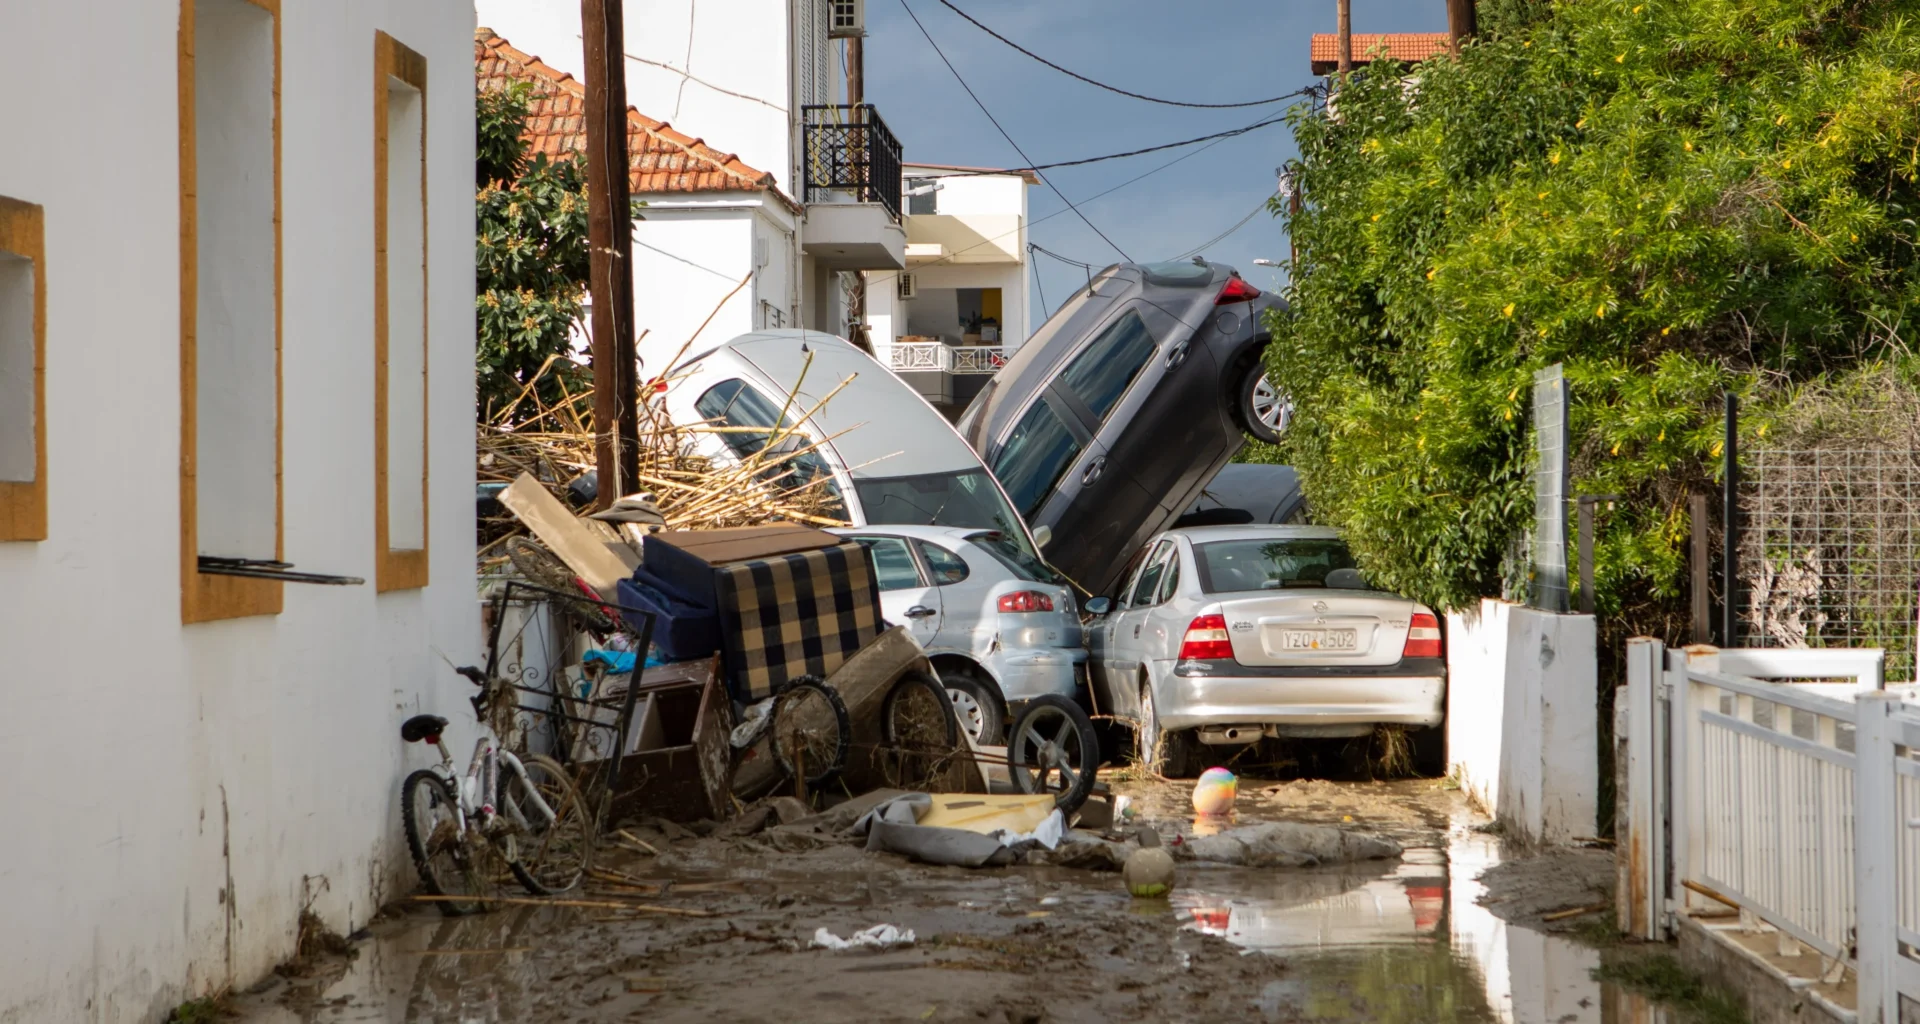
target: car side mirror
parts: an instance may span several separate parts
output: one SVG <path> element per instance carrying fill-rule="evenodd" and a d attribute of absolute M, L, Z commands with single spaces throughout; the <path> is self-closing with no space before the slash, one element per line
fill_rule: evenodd
<path fill-rule="evenodd" d="M 1112 608 L 1112 603 L 1110 599 L 1104 596 L 1097 596 L 1090 599 L 1085 603 L 1084 608 L 1091 616 L 1105 616 Z"/>
<path fill-rule="evenodd" d="M 1044 549 L 1051 539 L 1052 535 L 1050 527 L 1044 524 L 1032 531 L 1032 539 L 1037 549 Z"/>

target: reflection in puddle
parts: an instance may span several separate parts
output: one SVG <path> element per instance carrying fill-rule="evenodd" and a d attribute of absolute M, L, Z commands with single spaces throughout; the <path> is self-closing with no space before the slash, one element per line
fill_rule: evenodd
<path fill-rule="evenodd" d="M 1476 876 L 1499 860 L 1498 841 L 1455 824 L 1445 849 L 1411 849 L 1392 867 L 1363 864 L 1301 872 L 1191 871 L 1173 902 L 1193 919 L 1190 927 L 1254 950 L 1285 955 L 1291 977 L 1266 985 L 1252 1003 L 1265 1020 L 1336 1021 L 1365 1020 L 1389 1024 L 1450 1021 L 1519 1024 L 1660 1024 L 1666 1017 L 1636 997 L 1591 979 L 1599 954 L 1564 939 L 1507 925 L 1477 903 L 1484 890 Z"/>

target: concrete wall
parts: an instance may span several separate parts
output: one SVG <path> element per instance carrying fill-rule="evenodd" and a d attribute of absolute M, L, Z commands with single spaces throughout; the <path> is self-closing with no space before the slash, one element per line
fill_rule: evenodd
<path fill-rule="evenodd" d="M 0 729 L 0 816 L 13 840 L 0 864 L 0 1022 L 156 1022 L 183 999 L 256 980 L 292 953 L 302 903 L 343 934 L 413 883 L 399 824 L 398 782 L 428 757 L 397 737 L 400 720 L 423 709 L 449 716 L 456 748 L 473 740 L 467 685 L 440 658 L 466 664 L 482 655 L 473 584 L 473 14 L 467 0 L 371 0 L 283 5 L 282 54 L 284 543 L 287 558 L 304 570 L 374 577 L 373 238 L 373 33 L 383 29 L 427 59 L 431 578 L 425 590 L 287 585 L 281 614 L 182 626 L 180 555 L 180 244 L 176 3 L 10 4 L 0 89 L 13 96 L 58 96 L 58 102 L 12 104 L 0 118 L 9 136 L 53 145 L 0 147 L 0 194 L 46 208 L 48 539 L 0 544 L 0 639 L 9 702 Z"/>
<path fill-rule="evenodd" d="M 1597 674 L 1595 626 L 1591 616 L 1551 614 L 1488 598 L 1475 613 L 1449 613 L 1449 675 L 1447 720 L 1449 757 L 1470 800 L 1506 825 L 1510 835 L 1554 843 L 1594 834 L 1597 794 Z"/>
<path fill-rule="evenodd" d="M 772 303 L 788 326 L 795 326 L 796 278 L 792 215 L 774 198 L 755 193 L 726 193 L 709 195 L 650 197 L 644 220 L 634 222 L 635 333 L 647 332 L 637 345 L 644 378 L 663 371 L 679 349 L 699 331 L 695 347 L 725 340 L 763 327 L 762 301 Z"/>

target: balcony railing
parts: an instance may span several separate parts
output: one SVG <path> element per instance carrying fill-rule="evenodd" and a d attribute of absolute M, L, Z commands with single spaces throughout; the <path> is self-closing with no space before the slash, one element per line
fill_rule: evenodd
<path fill-rule="evenodd" d="M 889 365 L 893 371 L 940 371 L 956 374 L 993 374 L 1005 363 L 1005 350 L 999 346 L 950 346 L 936 342 L 914 342 L 910 343 L 896 343 L 891 346 Z"/>
<path fill-rule="evenodd" d="M 804 107 L 806 176 L 804 202 L 833 202 L 832 192 L 846 195 L 852 202 L 880 204 L 896 222 L 902 215 L 901 145 L 870 104 L 853 105 L 809 105 Z"/>

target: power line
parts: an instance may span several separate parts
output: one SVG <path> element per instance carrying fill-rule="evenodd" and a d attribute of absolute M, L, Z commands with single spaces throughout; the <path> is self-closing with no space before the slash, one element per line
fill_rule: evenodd
<path fill-rule="evenodd" d="M 1189 139 L 1119 153 L 1024 167 L 957 172 L 943 176 L 949 177 L 986 176 L 1039 171 L 1089 164 L 1130 157 L 1239 136 L 1286 120 L 1286 115 L 1281 115 L 1246 126 Z M 1302 90 L 1302 94 L 1307 94 L 1312 90 Z"/>
<path fill-rule="evenodd" d="M 1213 238 L 1176 256 L 1170 258 L 1170 262 L 1189 258 L 1224 240 L 1242 228 L 1261 212 L 1266 209 L 1271 196 L 1261 200 L 1259 205 L 1231 227 Z"/>
<path fill-rule="evenodd" d="M 1045 254 L 1064 263 L 1085 269 L 1092 269 L 1094 265 L 1082 261 L 1074 260 L 1033 243 L 1029 243 L 1028 249 Z"/>
<path fill-rule="evenodd" d="M 1198 103 L 1157 98 L 1108 85 L 1063 67 L 1025 48 L 985 25 L 947 0 L 938 0 L 941 4 L 989 35 L 1026 56 L 1046 66 L 1071 77 L 1110 92 L 1148 102 L 1170 106 L 1206 109 L 1226 109 L 1262 106 L 1299 95 L 1295 93 L 1284 96 L 1255 101 L 1231 103 Z"/>
<path fill-rule="evenodd" d="M 1039 294 L 1043 312 L 1043 321 L 1052 314 L 1045 297 L 1044 291 L 1037 264 L 1030 261 L 1030 267 L 1036 290 Z"/>
<path fill-rule="evenodd" d="M 1224 141 L 1220 139 L 1174 158 L 1087 198 L 1082 202 L 1091 203 L 1200 154 Z M 1066 210 L 1060 210 L 1032 220 L 1022 227 L 1018 227 L 960 249 L 950 254 L 917 266 L 915 270 L 922 270 L 951 261 L 961 254 L 993 243 L 1066 213 Z M 877 278 L 876 283 L 883 283 L 898 276 L 899 272 Z"/>
<path fill-rule="evenodd" d="M 1032 161 L 982 102 L 937 44 L 905 0 L 900 0 L 903 8 L 937 54 L 969 96 L 1020 157 L 1031 165 Z M 1085 224 L 1105 241 L 1127 262 L 1132 262 L 1132 258 L 1095 225 L 1044 175 L 1037 175 L 1043 183 L 1075 213 Z"/>

